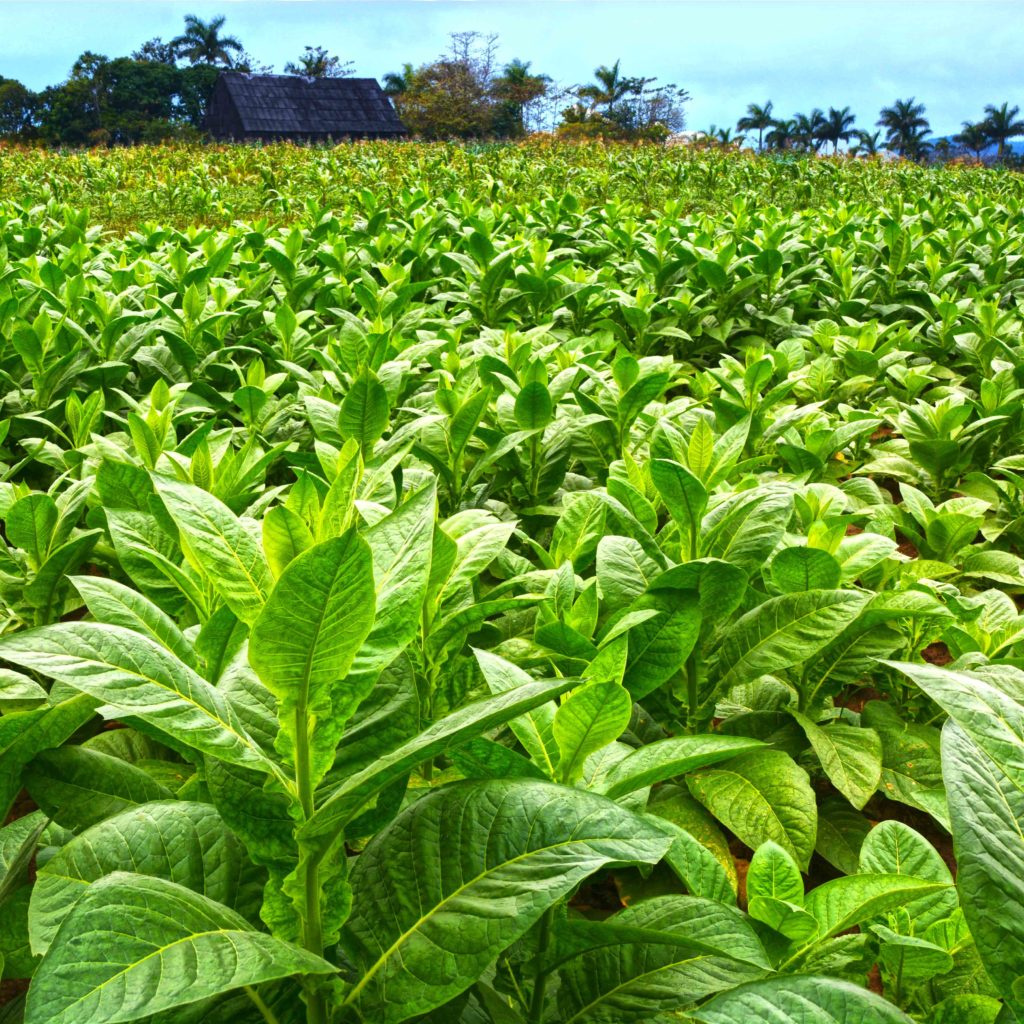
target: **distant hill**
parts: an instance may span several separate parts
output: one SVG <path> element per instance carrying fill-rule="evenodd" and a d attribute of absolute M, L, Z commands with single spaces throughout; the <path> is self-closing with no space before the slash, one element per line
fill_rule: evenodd
<path fill-rule="evenodd" d="M 1024 140 L 1020 139 L 1014 139 L 1007 142 L 1007 149 L 1017 156 L 1024 156 Z M 994 144 L 982 152 L 982 158 L 986 160 L 995 158 L 997 151 L 997 146 Z M 951 145 L 956 146 L 953 135 L 936 138 L 935 142 L 948 141 Z"/>

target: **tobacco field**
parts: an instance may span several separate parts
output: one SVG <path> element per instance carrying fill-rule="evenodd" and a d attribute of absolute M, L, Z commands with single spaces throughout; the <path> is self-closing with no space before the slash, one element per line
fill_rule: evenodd
<path fill-rule="evenodd" d="M 590 145 L 480 147 L 373 143 L 335 149 L 157 148 L 78 154 L 0 151 L 0 1024 L 623 1024 L 1013 1024 L 1024 1016 L 1024 182 L 1009 171 Z"/>

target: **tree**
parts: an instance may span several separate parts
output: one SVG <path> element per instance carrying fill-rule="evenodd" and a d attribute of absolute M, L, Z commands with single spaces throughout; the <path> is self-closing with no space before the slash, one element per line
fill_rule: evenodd
<path fill-rule="evenodd" d="M 1000 107 L 990 104 L 986 105 L 985 110 L 986 117 L 982 124 L 990 140 L 997 144 L 997 159 L 1002 160 L 1005 154 L 1006 144 L 1009 139 L 1024 135 L 1024 121 L 1016 119 L 1021 111 L 1017 105 L 1011 108 L 1004 102 Z"/>
<path fill-rule="evenodd" d="M 690 98 L 688 92 L 673 84 L 655 87 L 656 78 L 622 76 L 618 59 L 611 67 L 602 65 L 594 70 L 595 82 L 576 87 L 575 95 L 586 107 L 587 113 L 583 117 L 575 105 L 564 110 L 560 134 L 574 136 L 600 136 L 613 138 L 662 140 L 670 133 L 680 131 L 685 125 L 685 104 Z"/>
<path fill-rule="evenodd" d="M 546 75 L 537 75 L 530 72 L 531 63 L 515 59 L 504 67 L 501 76 L 496 79 L 493 85 L 493 94 L 500 104 L 495 117 L 495 134 L 504 137 L 518 137 L 526 133 L 527 108 L 532 103 L 546 95 L 551 79 Z"/>
<path fill-rule="evenodd" d="M 852 155 L 859 156 L 875 156 L 880 152 L 881 146 L 881 130 L 870 133 L 865 130 L 859 130 L 855 132 L 856 141 L 850 151 Z"/>
<path fill-rule="evenodd" d="M 408 91 L 412 86 L 414 82 L 416 71 L 411 63 L 404 63 L 401 72 L 390 72 L 384 75 L 383 82 L 383 92 L 394 100 Z"/>
<path fill-rule="evenodd" d="M 329 54 L 325 48 L 320 46 L 315 47 L 305 46 L 303 55 L 299 59 L 297 63 L 289 62 L 284 67 L 285 74 L 315 78 L 342 78 L 351 76 L 354 72 L 354 61 L 342 61 L 340 57 Z"/>
<path fill-rule="evenodd" d="M 746 115 L 740 118 L 736 126 L 738 131 L 743 132 L 758 131 L 758 141 L 757 148 L 759 153 L 763 151 L 764 132 L 773 126 L 774 122 L 772 117 L 773 103 L 769 101 L 762 106 L 752 103 L 748 105 Z"/>
<path fill-rule="evenodd" d="M 776 150 L 787 150 L 793 148 L 797 141 L 797 127 L 795 119 L 775 119 L 765 138 L 768 148 Z"/>
<path fill-rule="evenodd" d="M 929 122 L 925 116 L 925 105 L 916 103 L 913 97 L 906 100 L 898 100 L 890 107 L 886 107 L 881 110 L 877 125 L 886 131 L 886 146 L 902 157 L 918 161 L 927 153 L 929 146 L 925 137 L 931 133 Z"/>
<path fill-rule="evenodd" d="M 953 137 L 953 141 L 964 150 L 973 154 L 976 159 L 980 160 L 985 150 L 989 148 L 993 141 L 984 122 L 976 123 L 964 121 L 960 132 Z"/>
<path fill-rule="evenodd" d="M 810 115 L 799 113 L 794 114 L 794 138 L 797 145 L 804 150 L 818 152 L 822 143 L 821 130 L 825 123 L 823 112 L 818 108 L 814 108 Z"/>
<path fill-rule="evenodd" d="M 828 114 L 824 119 L 818 130 L 818 138 L 825 142 L 833 144 L 833 154 L 837 153 L 840 141 L 847 142 L 857 134 L 853 127 L 855 117 L 848 106 L 840 110 L 830 107 Z"/>
<path fill-rule="evenodd" d="M 131 56 L 134 61 L 150 61 L 175 66 L 177 58 L 175 42 L 165 42 L 159 37 L 155 37 L 143 43 Z"/>
<path fill-rule="evenodd" d="M 33 127 L 39 100 L 38 96 L 18 80 L 12 79 L 0 78 L 0 135 L 23 138 L 30 132 Z"/>
<path fill-rule="evenodd" d="M 185 16 L 185 31 L 171 42 L 179 59 L 186 59 L 192 64 L 202 64 L 232 66 L 231 52 L 241 53 L 243 49 L 241 42 L 236 37 L 219 34 L 226 21 L 225 16 L 219 15 L 206 22 L 195 15 L 190 14 Z"/>

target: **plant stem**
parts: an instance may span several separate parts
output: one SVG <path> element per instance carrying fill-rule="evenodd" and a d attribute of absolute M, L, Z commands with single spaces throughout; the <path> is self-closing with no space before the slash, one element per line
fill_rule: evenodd
<path fill-rule="evenodd" d="M 272 1010 L 264 1001 L 254 987 L 250 986 L 244 986 L 244 990 L 268 1024 L 279 1024 L 279 1020 Z"/>
<path fill-rule="evenodd" d="M 688 706 L 687 727 L 690 732 L 696 732 L 697 711 L 699 699 L 698 692 L 698 671 L 696 654 L 691 652 L 686 662 L 687 702 Z"/>
<path fill-rule="evenodd" d="M 303 905 L 302 936 L 304 948 L 319 957 L 323 957 L 323 941 L 319 879 L 319 858 L 300 853 L 300 867 L 303 877 Z M 308 821 L 314 813 L 314 791 L 311 767 L 307 709 L 304 701 L 299 701 L 295 711 L 295 764 L 296 786 L 303 817 Z M 307 1024 L 327 1024 L 327 1011 L 323 993 L 311 986 L 307 991 Z"/>
<path fill-rule="evenodd" d="M 555 907 L 551 906 L 544 913 L 541 919 L 537 954 L 535 960 L 536 969 L 534 986 L 531 999 L 528 1016 L 529 1024 L 537 1024 L 541 1021 L 544 1007 L 545 992 L 548 978 L 547 972 L 543 970 L 543 961 L 550 943 L 552 922 L 554 917 Z"/>

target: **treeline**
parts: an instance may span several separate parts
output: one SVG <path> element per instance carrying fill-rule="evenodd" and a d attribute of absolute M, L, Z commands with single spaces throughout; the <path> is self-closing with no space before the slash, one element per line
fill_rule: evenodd
<path fill-rule="evenodd" d="M 437 60 L 415 67 L 412 63 L 384 76 L 383 86 L 410 133 L 425 139 L 516 139 L 540 130 L 571 139 L 591 138 L 662 141 L 683 131 L 688 92 L 674 84 L 659 85 L 654 77 L 626 75 L 618 63 L 598 66 L 590 83 L 564 86 L 519 58 L 503 64 L 497 58 L 497 37 L 470 32 L 452 34 L 447 50 Z M 182 34 L 170 40 L 150 39 L 129 56 L 111 58 L 87 51 L 76 60 L 66 81 L 35 93 L 18 81 L 0 77 L 0 135 L 22 142 L 38 141 L 51 145 L 113 145 L 202 138 L 207 102 L 219 73 L 226 69 L 269 74 L 275 70 L 250 56 L 239 39 L 225 33 L 223 15 L 206 21 L 188 14 Z M 686 136 L 691 143 L 765 150 L 838 153 L 841 144 L 852 154 L 869 156 L 884 152 L 917 161 L 960 157 L 1014 159 L 1008 140 L 1024 135 L 1018 107 L 989 105 L 979 122 L 964 122 L 962 131 L 951 138 L 934 139 L 924 105 L 911 98 L 881 109 L 874 131 L 859 128 L 849 106 L 776 117 L 772 102 L 750 105 L 734 129 L 713 127 Z M 285 64 L 283 73 L 313 77 L 343 77 L 354 74 L 354 64 L 318 46 L 306 46 L 302 54 Z"/>
<path fill-rule="evenodd" d="M 750 104 L 735 129 L 711 127 L 697 136 L 711 144 L 740 146 L 752 142 L 758 150 L 797 151 L 818 153 L 831 147 L 834 154 L 844 142 L 852 155 L 873 156 L 884 151 L 919 162 L 929 159 L 945 160 L 965 155 L 978 159 L 991 153 L 998 161 L 1011 159 L 1010 140 L 1024 135 L 1024 120 L 1019 119 L 1020 109 L 1007 103 L 986 105 L 983 118 L 976 122 L 964 121 L 960 132 L 948 138 L 934 138 L 924 105 L 912 98 L 898 100 L 880 111 L 873 131 L 856 128 L 856 118 L 848 106 L 840 109 L 830 107 L 827 113 L 816 107 L 810 114 L 798 113 L 788 118 L 774 116 L 774 103 Z"/>
<path fill-rule="evenodd" d="M 471 32 L 453 34 L 448 49 L 437 60 L 417 67 L 410 64 L 384 77 L 384 87 L 409 130 L 421 138 L 514 139 L 539 130 L 556 130 L 565 135 L 660 140 L 684 127 L 687 93 L 673 85 L 657 86 L 655 78 L 623 76 L 617 61 L 612 67 L 599 67 L 591 85 L 565 88 L 519 59 L 499 65 L 496 37 Z M 0 135 L 22 142 L 40 141 L 52 145 L 113 145 L 201 137 L 207 102 L 219 72 L 226 69 L 269 74 L 275 69 L 254 59 L 236 37 L 224 33 L 224 16 L 205 21 L 189 14 L 182 35 L 170 40 L 150 39 L 129 56 L 113 58 L 87 51 L 76 60 L 66 81 L 36 93 L 17 80 L 0 77 Z M 354 65 L 319 46 L 307 46 L 299 58 L 284 65 L 283 73 L 315 77 L 343 77 L 354 74 Z"/>

